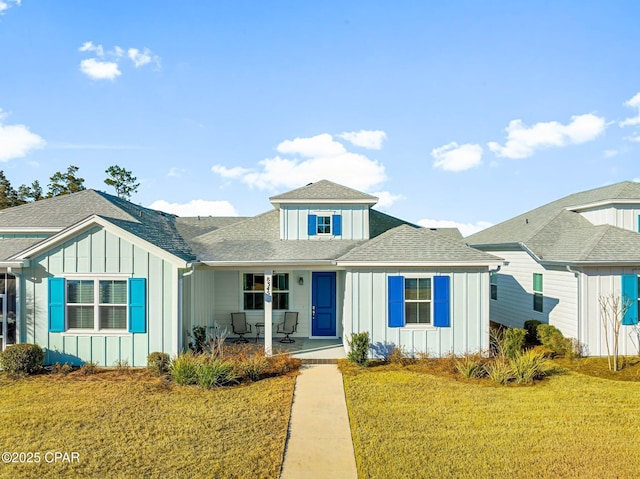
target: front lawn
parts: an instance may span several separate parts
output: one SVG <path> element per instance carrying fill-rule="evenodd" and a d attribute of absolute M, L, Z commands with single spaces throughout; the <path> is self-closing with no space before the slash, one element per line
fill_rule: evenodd
<path fill-rule="evenodd" d="M 457 380 L 450 377 L 428 374 L 418 368 L 391 365 L 362 369 L 344 367 L 344 382 L 359 475 L 359 479 L 414 478 L 579 478 L 637 477 L 640 470 L 640 383 L 606 380 L 567 371 L 551 377 L 533 386 L 497 386 L 486 382 Z"/>
<path fill-rule="evenodd" d="M 244 386 L 207 390 L 194 387 L 172 386 L 157 378 L 149 378 L 144 371 L 101 371 L 95 375 L 84 377 L 74 373 L 65 377 L 61 375 L 42 375 L 16 380 L 0 376 L 0 452 L 40 453 L 40 464 L 0 464 L 0 477 L 46 478 L 51 477 L 154 477 L 279 478 L 295 381 L 294 375 L 270 378 Z M 56 457 L 46 452 L 79 453 L 79 461 L 72 463 L 46 463 Z"/>

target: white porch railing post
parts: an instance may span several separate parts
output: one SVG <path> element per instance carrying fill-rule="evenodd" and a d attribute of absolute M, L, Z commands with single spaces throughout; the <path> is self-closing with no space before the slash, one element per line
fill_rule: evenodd
<path fill-rule="evenodd" d="M 272 323 L 273 317 L 272 313 L 273 305 L 272 299 L 273 285 L 272 270 L 265 270 L 264 277 L 265 284 L 264 287 L 264 332 L 265 354 L 267 357 L 272 356 L 272 343 L 273 327 Z"/>

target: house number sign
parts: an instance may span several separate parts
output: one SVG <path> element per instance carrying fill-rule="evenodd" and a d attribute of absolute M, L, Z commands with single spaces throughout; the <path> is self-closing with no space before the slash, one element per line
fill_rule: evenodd
<path fill-rule="evenodd" d="M 265 279 L 265 301 L 267 302 L 271 302 L 272 298 L 272 277 L 270 276 L 266 276 Z"/>

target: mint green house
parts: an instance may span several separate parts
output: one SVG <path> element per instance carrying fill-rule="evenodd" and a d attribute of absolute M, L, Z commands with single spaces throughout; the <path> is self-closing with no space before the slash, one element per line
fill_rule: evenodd
<path fill-rule="evenodd" d="M 421 228 L 373 209 L 376 197 L 323 180 L 271 198 L 273 210 L 251 218 L 183 218 L 144 208 L 102 192 L 88 190 L 0 211 L 0 311 L 2 315 L 2 347 L 18 342 L 34 342 L 46 349 L 48 363 L 92 361 L 107 367 L 121 360 L 135 366 L 144 366 L 149 352 L 162 351 L 174 355 L 187 348 L 194 325 L 210 328 L 217 324 L 232 332 L 231 313 L 244 312 L 255 336 L 256 324 L 262 324 L 265 352 L 272 351 L 272 341 L 287 310 L 297 312 L 298 324 L 292 339 L 309 344 L 318 339 L 345 343 L 353 332 L 369 331 L 374 347 L 403 346 L 409 353 L 426 352 L 437 355 L 481 350 L 488 348 L 490 273 L 503 263 L 499 257 L 466 246 L 457 230 Z"/>

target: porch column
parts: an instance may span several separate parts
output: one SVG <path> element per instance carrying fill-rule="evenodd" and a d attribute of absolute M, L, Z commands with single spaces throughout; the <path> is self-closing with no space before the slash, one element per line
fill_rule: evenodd
<path fill-rule="evenodd" d="M 265 283 L 264 288 L 264 332 L 265 354 L 267 356 L 272 356 L 272 328 L 272 309 L 273 305 L 272 300 L 272 270 L 265 270 L 264 275 L 264 279 Z"/>

